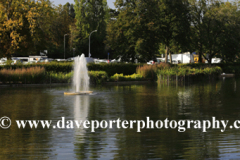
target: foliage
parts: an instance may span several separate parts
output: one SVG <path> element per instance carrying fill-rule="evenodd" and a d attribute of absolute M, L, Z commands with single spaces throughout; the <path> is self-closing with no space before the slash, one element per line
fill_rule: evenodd
<path fill-rule="evenodd" d="M 54 6 L 50 0 L 2 0 L 0 3 L 0 57 L 6 57 L 17 56 L 38 55 L 40 51 L 48 50 L 48 56 L 52 58 L 61 58 L 66 54 L 66 58 L 84 53 L 87 55 L 89 51 L 89 37 L 93 30 L 98 30 L 91 35 L 91 51 L 92 57 L 106 58 L 109 52 L 112 58 L 119 57 L 124 61 L 129 61 L 134 62 L 136 58 L 140 62 L 144 62 L 155 59 L 159 52 L 166 55 L 174 53 L 185 52 L 197 52 L 201 63 L 203 56 L 210 64 L 213 57 L 223 58 L 223 62 L 234 62 L 240 57 L 240 17 L 239 0 L 228 2 L 221 0 L 152 0 L 148 1 L 144 0 L 116 0 L 115 4 L 116 10 L 108 8 L 106 0 L 75 0 L 75 5 L 67 3 L 64 5 Z M 110 76 L 114 74 L 110 68 L 105 70 L 110 73 Z M 71 67 L 68 67 L 61 72 L 69 72 Z M 64 47 L 64 39 L 66 42 Z M 64 51 L 65 47 L 66 53 Z"/>
<path fill-rule="evenodd" d="M 7 69 L 1 69 L 0 72 L 0 82 L 5 83 L 70 83 L 72 82 L 73 72 L 66 73 L 64 72 L 55 72 L 51 71 L 49 72 L 45 72 L 45 70 L 43 67 L 35 66 L 36 67 L 23 68 L 11 69 L 13 68 Z M 100 84 L 106 81 L 108 77 L 106 72 L 102 71 L 90 71 L 88 72 L 90 79 L 91 83 L 96 84 Z"/>
<path fill-rule="evenodd" d="M 90 71 L 88 72 L 90 79 L 90 81 L 95 84 L 100 84 L 107 81 L 108 76 L 106 72 L 104 71 Z"/>
<path fill-rule="evenodd" d="M 18 82 L 25 83 L 42 83 L 45 77 L 45 69 L 41 67 L 31 67 L 29 68 L 8 69 L 4 69 L 0 70 L 0 81 L 3 83 L 20 83 Z"/>
<path fill-rule="evenodd" d="M 68 1 L 64 6 L 60 5 L 55 7 L 54 14 L 52 18 L 52 22 L 50 24 L 51 26 L 52 40 L 48 47 L 47 46 L 48 53 L 49 51 L 48 56 L 52 58 L 64 58 L 64 37 L 65 39 L 65 50 L 66 57 L 72 56 L 73 55 L 69 53 L 72 53 L 73 44 L 73 40 L 75 37 L 75 33 L 74 33 L 72 28 L 73 28 L 76 26 L 74 25 L 75 21 L 75 14 L 73 6 L 73 4 L 69 4 Z M 66 35 L 65 37 L 63 36 Z"/>
<path fill-rule="evenodd" d="M 68 83 L 72 82 L 73 72 L 66 73 L 60 72 L 57 73 L 53 72 L 48 72 L 47 75 L 46 81 L 47 80 L 49 81 L 47 82 L 48 84 L 50 79 L 51 83 Z M 103 71 L 89 71 L 88 74 L 90 78 L 90 82 L 94 84 L 100 84 L 106 81 L 108 76 L 107 77 L 107 73 Z"/>
<path fill-rule="evenodd" d="M 208 63 L 211 63 L 211 59 L 215 56 L 222 57 L 224 61 L 232 61 L 237 57 L 235 57 L 239 52 L 240 47 L 239 46 L 239 38 L 240 38 L 238 30 L 240 29 L 238 24 L 240 19 L 239 18 L 239 7 L 237 3 L 224 2 L 217 0 L 190 0 L 190 13 L 192 16 L 191 22 L 193 24 L 189 33 L 190 35 L 189 42 L 188 44 L 192 51 L 197 51 L 199 54 L 199 62 L 202 62 L 202 54 L 207 61 L 208 59 Z"/>
<path fill-rule="evenodd" d="M 116 63 L 112 63 L 108 64 L 106 63 L 98 64 L 90 63 L 86 66 L 88 66 L 88 70 L 99 71 L 105 71 L 109 77 L 110 76 L 111 76 L 115 74 L 116 73 L 123 73 L 124 75 L 128 75 L 132 74 L 136 72 L 136 69 L 138 65 L 136 64 L 132 64 Z"/>
<path fill-rule="evenodd" d="M 157 7 L 159 2 L 155 1 L 142 1 L 144 0 L 139 1 L 135 0 L 123 2 L 122 0 L 118 0 L 114 3 L 119 12 L 115 18 L 108 23 L 107 32 L 107 37 L 106 42 L 109 47 L 113 50 L 115 57 L 119 56 L 125 61 L 130 61 L 134 62 L 135 58 L 137 58 L 141 61 L 145 62 L 149 59 L 154 58 L 158 51 L 160 39 L 157 33 L 157 23 L 155 23 L 159 16 L 158 12 L 159 10 Z"/>
<path fill-rule="evenodd" d="M 75 5 L 74 5 L 76 17 L 76 29 L 79 31 L 77 36 L 74 40 L 76 46 L 79 53 L 88 53 L 89 43 L 89 36 L 92 31 L 97 30 L 97 32 L 92 34 L 90 38 L 91 38 L 91 43 L 90 45 L 92 46 L 91 51 L 91 55 L 94 57 L 102 57 L 104 54 L 105 45 L 103 42 L 105 38 L 106 34 L 106 28 L 108 17 L 108 12 L 107 1 L 105 0 L 94 0 L 90 1 L 86 0 L 75 0 Z M 107 55 L 106 52 L 105 55 Z"/>
<path fill-rule="evenodd" d="M 138 81 L 145 80 L 142 75 L 136 74 L 135 73 L 131 75 L 123 75 L 122 73 L 120 74 L 116 74 L 118 73 L 114 74 L 114 75 L 110 77 L 110 81 Z"/>
<path fill-rule="evenodd" d="M 161 64 L 153 65 L 148 65 L 138 66 L 136 70 L 136 73 L 144 77 L 145 78 L 151 79 L 153 80 L 157 78 L 157 72 L 159 69 L 162 70 L 170 68 L 170 65 L 166 63 L 159 63 Z"/>
<path fill-rule="evenodd" d="M 0 47 L 1 53 L 0 51 L 0 56 L 9 57 L 12 55 L 10 54 L 20 53 L 24 54 L 29 53 L 36 54 L 36 50 L 46 46 L 49 41 L 51 36 L 50 27 L 51 20 L 53 12 L 53 9 L 49 0 L 39 0 L 35 1 L 25 0 L 17 0 L 11 1 L 3 0 L 0 4 L 1 11 L 0 12 L 0 34 L 1 38 L 0 39 L 1 43 Z"/>
<path fill-rule="evenodd" d="M 116 73 L 123 73 L 126 75 L 132 74 L 136 72 L 136 69 L 138 65 L 136 64 L 113 63 L 109 64 L 104 63 L 100 64 L 88 63 L 87 66 L 89 71 L 105 71 L 109 77 L 115 74 Z M 61 72 L 64 73 L 68 73 L 72 71 L 73 69 L 73 63 L 71 62 L 51 62 L 49 63 L 41 63 L 22 65 L 21 64 L 15 65 L 8 65 L 0 66 L 0 69 L 7 68 L 5 69 L 10 69 L 10 68 L 14 69 L 19 68 L 26 68 L 38 66 L 40 67 L 44 67 L 47 73 L 48 72 L 53 72 L 57 73 Z"/>
<path fill-rule="evenodd" d="M 165 75 L 172 76 L 177 76 L 175 75 L 182 76 L 190 76 L 188 75 L 195 76 L 218 76 L 222 73 L 222 69 L 218 66 L 207 67 L 199 68 L 191 68 L 187 66 L 181 67 L 177 67 L 176 66 L 166 69 L 159 69 L 157 72 L 158 78 L 160 75 L 167 76 Z"/>
<path fill-rule="evenodd" d="M 61 72 L 55 73 L 57 72 L 47 72 L 46 79 L 46 83 L 70 83 L 72 79 L 73 73 L 74 72 L 65 73 Z"/>
<path fill-rule="evenodd" d="M 61 63 L 57 62 L 52 62 L 50 63 L 36 63 L 24 65 L 20 64 L 15 65 L 7 64 L 9 65 L 0 66 L 0 69 L 8 69 L 13 68 L 11 69 L 24 68 L 39 67 L 43 67 L 46 71 L 47 72 L 56 72 L 56 73 L 60 72 L 67 73 L 72 71 L 73 66 L 71 62 L 65 62 Z"/>

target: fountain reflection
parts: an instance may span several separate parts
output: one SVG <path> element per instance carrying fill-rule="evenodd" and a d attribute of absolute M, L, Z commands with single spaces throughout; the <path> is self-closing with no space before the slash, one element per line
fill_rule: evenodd
<path fill-rule="evenodd" d="M 82 96 L 76 95 L 74 105 L 74 117 L 75 121 L 79 121 L 78 122 L 82 121 L 82 122 L 88 119 L 89 105 L 89 96 Z M 78 128 L 75 128 L 75 136 L 78 137 L 78 141 L 82 141 L 84 140 L 84 136 L 86 132 L 86 129 L 85 131 L 82 125 Z"/>

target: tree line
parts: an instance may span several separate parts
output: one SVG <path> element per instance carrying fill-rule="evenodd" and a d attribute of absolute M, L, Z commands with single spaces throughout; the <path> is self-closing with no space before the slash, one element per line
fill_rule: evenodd
<path fill-rule="evenodd" d="M 106 58 L 110 52 L 110 58 L 120 57 L 124 60 L 133 62 L 136 58 L 141 61 L 145 62 L 163 54 L 167 57 L 168 54 L 187 52 L 194 52 L 198 53 L 200 63 L 203 57 L 210 62 L 213 57 L 220 57 L 226 62 L 233 62 L 239 59 L 240 47 L 240 20 L 239 1 L 235 1 L 227 2 L 219 0 L 116 0 L 115 5 L 116 9 L 110 9 L 107 5 L 107 0 L 75 0 L 75 4 L 69 4 L 54 6 L 50 0 L 2 0 L 0 3 L 0 57 L 38 55 L 40 51 L 48 50 L 48 57 L 57 58 L 63 58 L 64 54 L 64 48 L 66 49 L 66 57 L 72 57 L 84 53 L 87 57 L 89 50 L 89 43 L 91 46 L 91 57 Z M 88 36 L 92 33 L 90 43 Z M 95 30 L 98 30 L 94 33 L 91 32 Z M 64 40 L 66 41 L 64 47 Z"/>

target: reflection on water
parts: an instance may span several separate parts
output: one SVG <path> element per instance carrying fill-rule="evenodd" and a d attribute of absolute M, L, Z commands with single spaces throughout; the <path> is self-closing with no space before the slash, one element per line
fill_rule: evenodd
<path fill-rule="evenodd" d="M 73 98 L 75 99 L 74 108 L 74 120 L 78 121 L 80 121 L 78 122 L 87 120 L 88 116 L 89 104 L 89 96 L 87 95 L 82 96 L 78 95 L 77 95 Z M 84 135 L 86 131 L 84 129 L 82 125 L 81 124 L 80 128 L 75 128 L 75 134 L 77 137 L 81 136 L 84 140 Z"/>
<path fill-rule="evenodd" d="M 99 120 L 115 120 L 119 118 L 123 120 L 145 120 L 147 116 L 152 120 L 163 120 L 167 118 L 170 120 L 182 120 L 186 119 L 195 120 L 211 120 L 213 116 L 220 120 L 227 120 L 231 123 L 235 120 L 240 119 L 240 101 L 238 100 L 240 96 L 240 79 L 228 79 L 217 81 L 217 82 L 193 84 L 189 85 L 173 84 L 165 85 L 153 83 L 138 85 L 117 85 L 92 87 L 91 90 L 98 94 L 79 96 L 64 96 L 63 92 L 70 89 L 70 87 L 32 87 L 0 88 L 0 117 L 7 116 L 14 120 L 52 120 L 54 124 L 64 116 L 67 120 Z M 239 159 L 240 155 L 239 151 L 240 147 L 239 130 L 227 128 L 223 134 L 219 129 L 211 129 L 204 133 L 200 130 L 194 129 L 189 129 L 184 132 L 180 133 L 175 129 L 144 129 L 138 134 L 135 129 L 118 129 L 114 127 L 111 129 L 97 129 L 93 134 L 90 128 L 86 129 L 82 128 L 66 129 L 44 129 L 40 128 L 36 129 L 18 129 L 14 122 L 9 130 L 0 129 L 0 159 L 156 159 L 225 159 Z"/>

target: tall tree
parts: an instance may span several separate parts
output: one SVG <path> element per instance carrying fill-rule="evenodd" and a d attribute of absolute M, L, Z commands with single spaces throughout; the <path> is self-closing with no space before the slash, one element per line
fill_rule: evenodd
<path fill-rule="evenodd" d="M 52 10 L 51 4 L 49 0 L 40 0 L 36 1 L 24 0 L 4 0 L 0 2 L 0 8 L 2 8 L 0 12 L 0 39 L 1 43 L 0 48 L 1 52 L 1 56 L 9 57 L 13 54 L 17 53 L 24 54 L 30 54 L 28 53 L 36 54 L 36 51 L 41 48 L 45 49 L 44 44 L 47 44 L 48 40 L 50 40 L 50 25 L 51 17 L 53 9 Z"/>
<path fill-rule="evenodd" d="M 192 47 L 198 51 L 199 55 L 199 62 L 202 62 L 202 57 L 208 60 L 208 63 L 211 63 L 211 59 L 215 56 L 225 55 L 228 57 L 230 54 L 226 55 L 226 49 L 229 46 L 231 46 L 231 50 L 234 50 L 235 53 L 239 52 L 238 44 L 239 36 L 238 32 L 239 28 L 237 24 L 239 21 L 238 15 L 239 13 L 239 9 L 237 3 L 224 2 L 220 0 L 190 0 L 191 8 L 191 18 L 192 26 L 190 31 L 192 40 Z"/>
<path fill-rule="evenodd" d="M 158 35 L 156 34 L 157 30 L 157 23 L 155 22 L 158 17 L 158 2 L 155 0 L 148 1 L 142 0 L 128 0 L 130 1 L 116 0 L 115 5 L 119 14 L 108 24 L 107 33 L 107 40 L 106 42 L 114 52 L 116 56 L 121 56 L 125 60 L 129 61 L 130 60 L 134 61 L 135 57 L 142 61 L 146 61 L 155 57 L 158 52 L 160 39 Z"/>
<path fill-rule="evenodd" d="M 66 57 L 72 56 L 68 54 L 70 49 L 72 49 L 72 35 L 70 30 L 70 26 L 73 26 L 75 22 L 75 18 L 74 20 L 75 15 L 72 6 L 74 5 L 67 3 L 64 5 L 60 5 L 56 7 L 55 8 L 55 12 L 54 17 L 51 24 L 51 30 L 53 37 L 52 43 L 51 44 L 48 49 L 50 49 L 49 50 L 51 57 L 55 58 L 59 58 L 59 57 L 63 58 L 64 56 L 64 35 L 66 35 L 65 37 L 65 41 Z M 70 40 L 70 44 L 69 42 Z"/>
<path fill-rule="evenodd" d="M 159 7 L 160 13 L 158 19 L 158 34 L 161 39 L 163 45 L 164 43 L 165 47 L 165 62 L 167 62 L 168 57 L 168 53 L 171 53 L 170 51 L 176 50 L 176 48 L 172 48 L 172 46 L 184 46 L 186 42 L 187 38 L 187 33 L 189 29 L 190 25 L 189 16 L 189 6 L 188 1 L 184 0 L 160 0 L 158 5 Z M 170 63 L 171 61 L 171 54 L 170 55 Z"/>
<path fill-rule="evenodd" d="M 107 34 L 108 32 L 107 42 L 115 52 L 118 55 L 124 56 L 128 58 L 140 57 L 144 60 L 148 60 L 153 58 L 158 52 L 160 43 L 165 44 L 167 53 L 168 53 L 168 49 L 172 43 L 179 45 L 184 43 L 185 33 L 189 26 L 187 2 L 182 0 L 176 0 L 172 1 L 168 0 L 131 0 L 125 1 L 121 0 L 117 0 L 115 3 L 116 7 L 119 12 L 119 14 L 115 21 L 113 21 L 108 25 Z"/>
<path fill-rule="evenodd" d="M 115 1 L 115 5 L 118 9 L 119 14 L 110 21 L 107 28 L 107 38 L 106 42 L 114 52 L 115 56 L 120 56 L 122 60 L 127 61 L 131 60 L 133 61 L 136 55 L 135 49 L 137 38 L 137 34 L 138 34 L 136 30 L 139 26 L 139 19 L 136 19 L 137 13 L 135 12 L 136 6 L 137 5 L 135 0 L 129 1 L 124 2 L 120 0 Z"/>
<path fill-rule="evenodd" d="M 91 35 L 91 55 L 96 57 L 100 57 L 104 56 L 105 46 L 103 42 L 106 36 L 106 28 L 108 17 L 108 9 L 106 0 L 75 0 L 75 4 L 74 6 L 75 10 L 76 24 L 77 30 L 79 30 L 79 34 L 75 40 L 75 45 L 77 42 L 77 48 L 80 53 L 88 53 L 89 41 L 89 36 L 92 31 L 97 30 L 97 32 Z"/>

